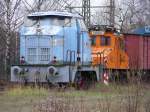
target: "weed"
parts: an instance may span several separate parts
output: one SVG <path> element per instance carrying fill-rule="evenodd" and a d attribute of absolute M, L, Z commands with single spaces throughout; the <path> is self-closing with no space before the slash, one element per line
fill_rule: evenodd
<path fill-rule="evenodd" d="M 14 96 L 19 97 L 20 96 L 24 97 L 25 96 L 32 97 L 47 96 L 48 96 L 48 90 L 47 90 L 44 88 L 40 88 L 34 87 L 36 88 L 26 87 L 16 87 L 18 88 L 13 88 L 7 91 L 6 94 L 9 96 Z"/>

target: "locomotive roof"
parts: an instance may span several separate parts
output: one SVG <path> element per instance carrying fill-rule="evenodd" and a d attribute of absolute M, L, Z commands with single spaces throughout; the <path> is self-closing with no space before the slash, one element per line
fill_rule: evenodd
<path fill-rule="evenodd" d="M 76 18 L 81 18 L 83 17 L 78 14 L 68 12 L 56 11 L 50 11 L 46 12 L 42 11 L 44 12 L 35 12 L 28 15 L 28 17 L 38 17 L 49 16 L 53 16 L 66 17 L 70 17 L 73 18 L 71 17 Z"/>

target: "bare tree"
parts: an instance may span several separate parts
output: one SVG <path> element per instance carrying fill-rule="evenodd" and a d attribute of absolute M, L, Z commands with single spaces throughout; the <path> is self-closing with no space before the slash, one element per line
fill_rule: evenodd
<path fill-rule="evenodd" d="M 70 6 L 76 2 L 76 0 L 35 0 L 32 2 L 25 0 L 23 0 L 23 3 L 25 7 L 27 12 L 31 13 L 32 12 L 39 11 L 43 11 L 58 10 L 62 10 L 60 11 L 64 10 L 66 6 Z"/>
<path fill-rule="evenodd" d="M 18 33 L 15 33 L 20 25 L 21 25 L 23 16 L 20 11 L 21 9 L 21 0 L 1 0 L 0 3 L 0 9 L 1 13 L 2 13 L 0 22 L 2 26 L 1 29 L 1 31 L 3 35 L 0 36 L 0 39 L 4 40 L 3 41 L 2 53 L 4 54 L 4 68 L 6 75 L 9 70 L 7 69 L 10 69 L 9 66 L 10 68 L 11 53 L 16 51 L 16 49 L 12 51 L 11 49 L 13 48 L 10 47 L 13 41 L 16 40 L 17 35 L 16 34 Z M 11 46 L 14 47 L 15 49 L 15 46 Z"/>
<path fill-rule="evenodd" d="M 149 19 L 146 18 L 150 18 L 150 11 L 149 6 L 144 5 L 143 7 L 142 2 L 143 4 L 148 0 L 127 0 L 126 2 L 122 2 L 122 7 L 118 7 L 119 10 L 118 11 L 116 16 L 120 19 L 118 19 L 120 22 L 121 23 L 117 25 L 120 27 L 121 32 L 128 32 L 135 28 L 144 26 L 150 24 L 150 23 Z M 150 5 L 150 2 L 149 3 Z"/>
<path fill-rule="evenodd" d="M 150 6 L 150 1 L 148 0 L 124 0 L 126 1 L 115 0 L 115 27 L 116 27 L 122 32 L 128 32 L 135 28 L 145 26 L 150 24 L 150 9 L 149 4 Z M 102 25 L 106 24 L 107 26 L 108 21 L 110 21 L 109 15 L 108 17 L 109 12 L 106 7 L 105 10 L 104 8 L 101 10 L 97 10 L 93 16 L 94 20 L 94 23 L 98 24 L 102 24 Z M 109 3 L 107 0 L 104 5 L 106 5 L 107 6 Z"/>

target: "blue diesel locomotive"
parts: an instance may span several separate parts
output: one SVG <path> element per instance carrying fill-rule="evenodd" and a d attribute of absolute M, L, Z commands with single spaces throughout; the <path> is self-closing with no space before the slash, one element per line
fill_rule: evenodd
<path fill-rule="evenodd" d="M 41 82 L 45 82 L 47 81 L 53 83 L 64 83 L 73 82 L 77 79 L 82 76 L 84 77 L 89 76 L 95 74 L 95 79 L 98 80 L 100 79 L 100 67 L 91 67 L 91 58 L 90 39 L 85 25 L 83 19 L 80 15 L 72 13 L 66 12 L 51 11 L 47 12 L 37 12 L 30 14 L 25 18 L 24 23 L 21 27 L 19 31 L 20 31 L 20 64 L 14 65 L 11 68 L 11 81 L 14 82 L 25 80 L 29 82 L 33 82 L 37 81 Z"/>

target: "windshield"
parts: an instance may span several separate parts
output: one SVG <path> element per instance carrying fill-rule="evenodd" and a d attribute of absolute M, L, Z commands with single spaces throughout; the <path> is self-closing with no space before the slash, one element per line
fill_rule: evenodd
<path fill-rule="evenodd" d="M 71 18 L 63 17 L 29 17 L 25 18 L 24 24 L 26 25 L 24 26 L 31 27 L 35 25 L 42 25 L 42 26 L 46 25 L 47 27 L 47 25 L 60 26 L 71 26 Z"/>

